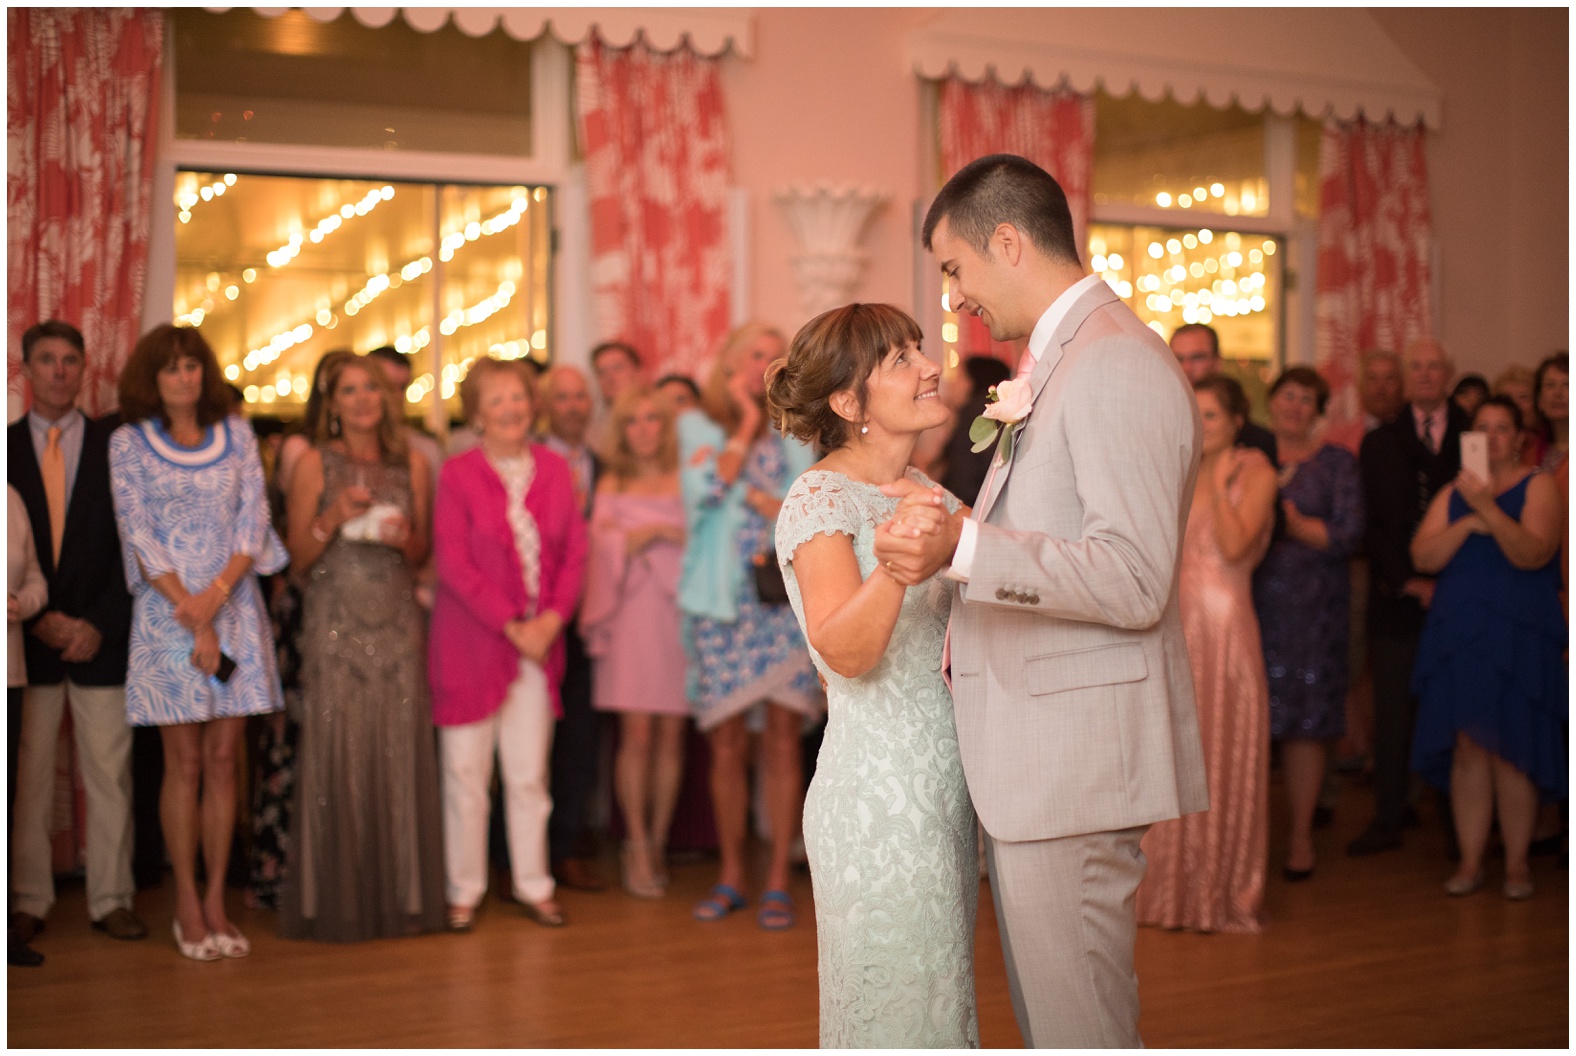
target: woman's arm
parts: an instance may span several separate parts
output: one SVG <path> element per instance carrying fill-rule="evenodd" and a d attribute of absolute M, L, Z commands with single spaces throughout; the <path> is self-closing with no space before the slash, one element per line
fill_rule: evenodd
<path fill-rule="evenodd" d="M 1258 452 L 1230 449 L 1218 456 L 1223 460 L 1236 459 L 1235 468 L 1222 461 L 1211 495 L 1217 541 L 1226 560 L 1233 561 L 1240 559 L 1249 551 L 1272 517 L 1277 493 L 1276 477 L 1267 460 Z M 1243 479 L 1243 493 L 1239 504 L 1232 504 L 1227 493 L 1233 477 L 1239 473 Z"/>
<path fill-rule="evenodd" d="M 11 593 L 16 605 L 15 619 L 19 621 L 29 620 L 43 610 L 47 602 L 48 587 L 46 578 L 42 572 L 31 532 L 31 525 L 24 512 L 22 517 L 13 520 L 12 527 L 20 530 L 20 538 L 13 538 L 11 546 L 21 546 L 24 552 L 24 570 L 21 584 Z"/>
<path fill-rule="evenodd" d="M 1430 504 L 1410 544 L 1411 561 L 1416 571 L 1424 575 L 1435 575 L 1447 565 L 1470 535 L 1486 532 L 1486 524 L 1475 512 L 1452 523 L 1448 521 L 1449 500 L 1454 488 L 1446 487 L 1441 490 Z"/>
<path fill-rule="evenodd" d="M 791 559 L 803 604 L 806 638 L 832 670 L 848 678 L 859 678 L 877 665 L 887 648 L 903 602 L 905 588 L 879 567 L 863 580 L 849 535 L 821 533 L 800 544 L 786 559 Z"/>
<path fill-rule="evenodd" d="M 303 578 L 328 547 L 343 521 L 335 519 L 333 508 L 319 515 L 318 508 L 325 485 L 321 452 L 314 448 L 302 455 L 296 465 L 287 499 L 287 546 L 296 578 Z"/>
<path fill-rule="evenodd" d="M 1495 503 L 1491 487 L 1485 484 L 1479 489 L 1467 484 L 1473 495 L 1463 491 L 1463 496 L 1478 514 L 1512 565 L 1520 570 L 1534 570 L 1546 564 L 1555 556 L 1560 544 L 1564 513 L 1561 499 L 1547 475 L 1536 472 L 1528 482 L 1524 506 L 1519 520 L 1511 518 Z"/>

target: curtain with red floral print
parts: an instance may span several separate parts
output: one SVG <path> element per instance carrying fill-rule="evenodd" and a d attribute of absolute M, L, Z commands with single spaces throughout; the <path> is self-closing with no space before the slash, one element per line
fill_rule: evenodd
<path fill-rule="evenodd" d="M 11 8 L 8 14 L 8 352 L 12 395 L 20 397 L 20 335 L 30 324 L 48 318 L 62 318 L 81 329 L 89 352 L 81 406 L 96 415 L 116 408 L 115 378 L 138 337 L 145 286 L 163 39 L 163 12 L 138 9 Z"/>
<path fill-rule="evenodd" d="M 577 108 L 590 197 L 592 286 L 597 337 L 628 341 L 644 354 L 651 375 L 673 370 L 694 374 L 705 363 L 729 328 L 731 265 L 727 232 L 727 190 L 730 178 L 728 133 L 718 59 L 698 55 L 687 45 L 667 53 L 652 51 L 642 40 L 627 48 L 611 48 L 594 35 L 577 49 Z"/>
<path fill-rule="evenodd" d="M 1093 98 L 1068 90 L 1047 91 L 1028 82 L 1015 87 L 1006 87 L 993 79 L 974 83 L 952 76 L 941 83 L 939 116 L 943 178 L 949 178 L 973 159 L 995 153 L 1013 153 L 1031 160 L 1057 179 L 1067 197 L 1079 248 L 1086 246 L 1090 204 L 1095 117 Z M 989 353 L 1014 363 L 1020 347 L 994 343 L 977 317 L 960 317 L 959 355 Z"/>
<path fill-rule="evenodd" d="M 1321 144 L 1316 316 L 1317 366 L 1333 388 L 1327 414 L 1332 425 L 1359 419 L 1355 377 L 1361 352 L 1376 348 L 1400 352 L 1411 340 L 1432 336 L 1431 275 L 1432 234 L 1423 125 L 1372 124 L 1361 118 L 1354 122 L 1326 121 Z"/>

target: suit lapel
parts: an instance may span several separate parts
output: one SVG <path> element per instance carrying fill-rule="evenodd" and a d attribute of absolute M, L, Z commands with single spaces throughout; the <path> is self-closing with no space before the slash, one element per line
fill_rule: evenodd
<path fill-rule="evenodd" d="M 1065 347 L 1073 341 L 1082 325 L 1097 308 L 1118 299 L 1108 285 L 1102 282 L 1075 301 L 1062 320 L 1029 378 L 1033 402 L 1029 417 L 1018 425 L 1020 435 L 1032 420 L 1044 410 L 1040 404 L 1040 396 L 1065 354 Z M 1011 471 L 1021 452 L 1021 444 L 1015 442 L 1011 459 L 1001 465 L 993 464 L 982 495 L 973 515 L 975 520 L 984 522 L 1004 488 Z"/>

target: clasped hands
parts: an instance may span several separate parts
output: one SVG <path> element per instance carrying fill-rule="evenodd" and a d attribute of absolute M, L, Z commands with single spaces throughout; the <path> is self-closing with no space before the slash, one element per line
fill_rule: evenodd
<path fill-rule="evenodd" d="M 82 663 L 90 661 L 96 656 L 102 641 L 101 633 L 87 620 L 69 616 L 61 612 L 53 610 L 43 613 L 30 631 L 51 648 L 61 650 L 61 660 L 68 663 Z"/>
<path fill-rule="evenodd" d="M 545 611 L 530 619 L 520 619 L 509 621 L 504 627 L 504 632 L 521 656 L 539 665 L 544 663 L 549 649 L 563 627 L 563 620 L 555 611 Z"/>
<path fill-rule="evenodd" d="M 886 575 L 905 587 L 921 583 L 949 564 L 958 543 L 964 512 L 949 513 L 945 504 L 943 489 L 938 486 L 927 489 L 906 478 L 881 487 L 882 493 L 901 500 L 890 519 L 877 527 L 874 542 L 874 553 Z"/>

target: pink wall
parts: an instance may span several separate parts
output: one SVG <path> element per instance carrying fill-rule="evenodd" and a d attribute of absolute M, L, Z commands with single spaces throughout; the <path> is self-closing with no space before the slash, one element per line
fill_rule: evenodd
<path fill-rule="evenodd" d="M 1440 337 L 1461 371 L 1475 370 L 1491 377 L 1512 361 L 1532 366 L 1554 349 L 1569 346 L 1568 12 L 1562 9 L 1376 9 L 1372 13 L 1395 42 L 1443 91 L 1443 127 L 1430 135 L 1429 164 L 1440 271 Z"/>
<path fill-rule="evenodd" d="M 906 58 L 907 32 L 937 16 L 935 11 L 904 9 L 760 9 L 756 10 L 753 58 L 725 60 L 724 81 L 732 135 L 735 186 L 749 190 L 751 214 L 751 308 L 754 316 L 792 333 L 806 321 L 790 261 L 797 244 L 771 192 L 794 184 L 850 184 L 883 190 L 891 199 L 871 218 L 862 245 L 871 258 L 854 296 L 866 301 L 887 301 L 912 310 L 913 241 L 910 232 L 911 209 L 920 182 L 919 83 Z"/>
<path fill-rule="evenodd" d="M 1392 39 L 1443 91 L 1444 127 L 1431 135 L 1430 162 L 1440 269 L 1440 335 L 1462 369 L 1492 374 L 1510 361 L 1533 363 L 1568 340 L 1567 14 L 1564 10 L 1386 9 L 1371 12 Z M 909 211 L 924 186 L 919 83 L 907 60 L 907 34 L 940 15 L 938 9 L 763 9 L 756 9 L 754 57 L 725 59 L 724 74 L 732 131 L 735 185 L 749 190 L 751 213 L 751 306 L 754 315 L 791 333 L 805 320 L 790 262 L 796 243 L 771 193 L 792 183 L 873 185 L 892 199 L 872 220 L 862 245 L 871 260 L 854 296 L 912 307 L 913 246 Z"/>

